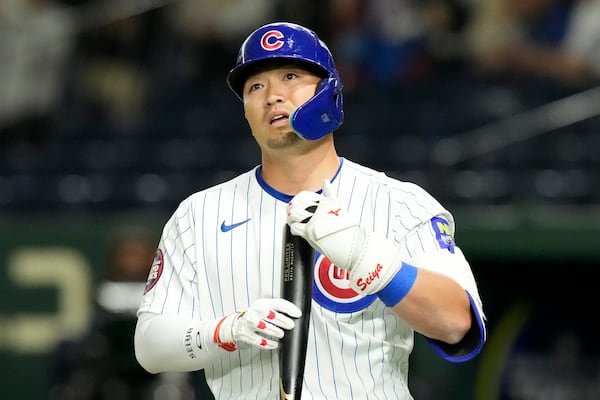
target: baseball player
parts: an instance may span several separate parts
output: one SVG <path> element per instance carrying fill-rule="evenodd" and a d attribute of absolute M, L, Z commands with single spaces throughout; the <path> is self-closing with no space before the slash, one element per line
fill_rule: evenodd
<path fill-rule="evenodd" d="M 397 180 L 337 155 L 333 135 L 343 122 L 342 84 L 329 50 L 313 31 L 295 24 L 281 22 L 264 25 L 250 34 L 241 46 L 235 67 L 227 74 L 227 85 L 243 103 L 244 115 L 261 152 L 261 165 L 228 181 L 196 193 L 183 200 L 164 227 L 139 310 L 135 338 L 136 357 L 142 366 L 150 372 L 204 370 L 208 384 L 217 399 L 279 399 L 277 342 L 291 329 L 302 311 L 280 296 L 284 224 L 311 244 L 315 251 L 313 297 L 302 394 L 302 399 L 412 399 L 407 382 L 408 362 L 413 346 L 415 332 L 424 336 L 440 356 L 454 363 L 470 360 L 480 352 L 486 339 L 485 319 L 476 283 L 469 264 L 454 239 L 454 217 L 438 202 L 418 185 Z"/>

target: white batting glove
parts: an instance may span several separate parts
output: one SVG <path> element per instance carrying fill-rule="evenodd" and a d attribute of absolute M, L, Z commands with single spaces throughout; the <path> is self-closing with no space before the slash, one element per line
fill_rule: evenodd
<path fill-rule="evenodd" d="M 350 285 L 357 293 L 366 294 L 378 293 L 395 277 L 403 266 L 400 250 L 389 239 L 377 235 L 361 226 L 337 201 L 332 194 L 332 190 L 329 181 L 325 180 L 322 194 L 306 191 L 301 192 L 295 196 L 287 206 L 288 215 L 287 220 L 292 234 L 303 237 L 316 249 L 331 260 L 336 266 L 348 270 L 350 275 Z"/>
<path fill-rule="evenodd" d="M 287 300 L 280 298 L 263 298 L 258 300 L 246 311 L 234 313 L 224 317 L 216 326 L 214 334 L 214 341 L 221 347 L 228 351 L 235 351 L 237 345 L 244 343 L 263 349 L 274 349 L 278 347 L 278 340 L 284 336 L 284 329 L 289 330 L 295 327 L 294 320 L 289 317 L 298 318 L 302 315 L 301 310 L 294 304 Z"/>

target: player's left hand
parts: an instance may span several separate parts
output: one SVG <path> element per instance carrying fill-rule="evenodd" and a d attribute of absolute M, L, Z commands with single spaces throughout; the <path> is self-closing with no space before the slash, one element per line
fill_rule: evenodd
<path fill-rule="evenodd" d="M 333 195 L 329 181 L 325 180 L 323 187 L 322 194 L 308 191 L 303 191 L 297 194 L 288 204 L 287 209 L 288 213 L 287 220 L 292 234 L 303 237 L 317 250 L 330 259 L 336 266 L 346 269 L 350 272 L 350 285 L 356 292 L 364 294 L 377 293 L 386 286 L 399 271 L 403 264 L 398 247 L 384 237 L 379 237 L 359 224 L 358 219 L 349 214 Z"/>
<path fill-rule="evenodd" d="M 293 303 L 285 299 L 279 298 L 261 298 L 256 301 L 246 310 L 242 312 L 236 312 L 223 317 L 215 330 L 215 341 L 221 347 L 229 351 L 233 351 L 241 344 L 248 344 L 263 349 L 271 350 L 278 348 L 278 340 L 284 336 L 284 330 L 291 330 L 295 325 L 293 318 L 299 318 L 303 312 Z"/>

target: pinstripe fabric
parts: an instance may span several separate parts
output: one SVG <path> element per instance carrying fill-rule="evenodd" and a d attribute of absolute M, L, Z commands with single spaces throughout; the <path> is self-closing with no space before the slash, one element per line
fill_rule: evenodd
<path fill-rule="evenodd" d="M 286 219 L 286 204 L 291 198 L 266 186 L 253 169 L 229 181 L 199 192 L 184 200 L 165 225 L 160 245 L 165 257 L 164 272 L 156 286 L 144 296 L 140 310 L 158 313 L 171 313 L 197 319 L 212 319 L 247 308 L 252 302 L 261 297 L 279 297 L 281 273 L 283 230 Z M 407 380 L 409 355 L 413 346 L 413 331 L 375 298 L 358 309 L 350 309 L 347 304 L 334 298 L 331 302 L 313 300 L 303 393 L 303 399 L 410 399 Z M 359 217 L 363 225 L 387 236 L 404 249 L 407 259 L 429 251 L 438 251 L 439 244 L 428 223 L 433 216 L 441 216 L 448 221 L 452 233 L 454 229 L 453 217 L 432 197 L 416 185 L 397 181 L 370 169 L 344 159 L 332 183 L 340 201 Z M 252 347 L 229 353 L 223 350 L 223 357 L 204 370 L 209 384 L 217 399 L 278 399 L 278 357 L 276 351 L 262 351 Z M 467 263 L 463 268 L 444 272 L 456 277 L 479 302 L 477 290 Z M 244 222 L 224 233 L 220 226 Z"/>

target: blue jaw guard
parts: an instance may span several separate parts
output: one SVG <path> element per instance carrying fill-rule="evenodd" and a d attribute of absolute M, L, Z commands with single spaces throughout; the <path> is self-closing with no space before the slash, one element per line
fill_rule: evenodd
<path fill-rule="evenodd" d="M 337 78 L 330 77 L 323 80 L 320 84 L 315 95 L 304 104 L 293 111 L 290 117 L 290 123 L 291 127 L 297 135 L 306 140 L 318 140 L 339 128 L 343 122 L 342 86 Z"/>

